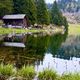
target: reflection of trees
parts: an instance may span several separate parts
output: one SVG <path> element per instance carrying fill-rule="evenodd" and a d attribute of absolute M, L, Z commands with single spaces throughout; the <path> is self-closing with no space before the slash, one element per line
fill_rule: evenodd
<path fill-rule="evenodd" d="M 73 56 L 74 57 L 80 58 L 80 36 L 75 36 L 77 37 L 73 36 L 69 36 L 68 39 L 68 41 L 67 41 L 63 44 L 59 50 L 59 54 L 62 55 L 60 58 L 69 59 L 71 58 L 71 60 Z"/>
<path fill-rule="evenodd" d="M 26 40 L 27 40 L 26 47 L 27 48 L 25 48 L 27 52 L 34 54 L 36 54 L 44 56 L 45 51 L 46 52 L 48 45 L 48 41 L 49 37 L 47 36 L 38 36 L 36 37 L 32 36 L 28 36 Z"/>
<path fill-rule="evenodd" d="M 64 35 L 60 34 L 56 34 L 50 37 L 50 43 L 48 51 L 54 55 L 52 56 L 58 55 L 59 48 L 60 48 L 62 43 L 66 40 L 67 34 L 66 32 Z"/>
<path fill-rule="evenodd" d="M 56 54 L 57 56 L 59 52 L 61 48 L 60 49 L 62 42 L 64 42 L 66 40 L 67 34 L 66 32 L 64 35 L 60 34 L 56 34 L 51 36 L 45 35 L 45 36 L 42 34 L 33 34 L 31 35 L 27 34 L 26 36 L 22 37 L 21 36 L 21 41 L 23 41 L 25 43 L 26 47 L 24 48 L 19 48 L 15 47 L 17 48 L 13 47 L 1 47 L 0 50 L 0 59 L 3 59 L 3 62 L 6 63 L 16 63 L 17 67 L 18 66 L 25 64 L 32 64 L 33 62 L 33 65 L 36 60 L 38 61 L 42 61 L 45 53 L 48 52 L 52 53 L 55 57 Z M 14 38 L 16 37 L 12 38 L 13 39 L 15 40 L 16 43 L 16 40 L 19 41 L 20 37 Z M 62 53 L 61 55 L 62 51 L 60 54 L 61 57 Z"/>
<path fill-rule="evenodd" d="M 19 66 L 23 64 L 29 64 L 33 63 L 37 60 L 42 60 L 45 52 L 46 52 L 48 46 L 49 40 L 49 36 L 40 36 L 36 35 L 34 38 L 34 35 L 26 35 L 23 41 L 24 41 L 24 42 L 26 46 L 25 48 L 21 48 L 7 47 L 1 47 L 0 50 L 0 58 L 3 59 L 3 62 L 8 63 L 16 63 L 18 67 Z"/>

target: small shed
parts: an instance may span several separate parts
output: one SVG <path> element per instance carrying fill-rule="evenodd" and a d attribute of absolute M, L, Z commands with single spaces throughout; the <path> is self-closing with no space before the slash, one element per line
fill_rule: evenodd
<path fill-rule="evenodd" d="M 6 15 L 3 17 L 3 21 L 5 25 L 5 27 L 16 28 L 27 28 L 29 25 L 29 21 L 27 17 L 26 18 L 26 14 L 14 14 L 12 15 Z"/>

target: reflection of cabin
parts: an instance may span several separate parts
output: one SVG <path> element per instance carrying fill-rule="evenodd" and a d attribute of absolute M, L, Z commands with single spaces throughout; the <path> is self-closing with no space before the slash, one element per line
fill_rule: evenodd
<path fill-rule="evenodd" d="M 2 40 L 4 41 L 3 44 L 5 46 L 16 47 L 20 47 L 25 48 L 26 47 L 25 44 L 26 40 L 26 36 L 23 34 L 10 35 L 12 34 L 5 36 L 6 37 Z"/>
<path fill-rule="evenodd" d="M 4 20 L 5 27 L 16 28 L 27 28 L 29 26 L 29 22 L 28 19 L 25 14 L 16 14 L 12 15 L 5 15 L 3 18 L 3 22 Z"/>

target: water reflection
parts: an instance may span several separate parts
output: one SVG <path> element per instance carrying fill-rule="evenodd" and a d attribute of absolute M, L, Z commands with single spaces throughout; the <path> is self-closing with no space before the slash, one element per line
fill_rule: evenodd
<path fill-rule="evenodd" d="M 58 73 L 62 74 L 68 72 L 80 72 L 80 58 L 75 58 L 74 56 L 72 60 L 67 60 L 66 58 L 66 60 L 59 58 L 53 57 L 53 55 L 48 53 L 46 53 L 43 61 L 43 64 L 37 65 L 39 66 L 35 65 L 36 71 L 41 71 L 47 68 L 49 69 L 53 69 L 57 71 Z"/>
<path fill-rule="evenodd" d="M 0 57 L 2 61 L 2 62 L 6 64 L 7 63 L 13 63 L 18 67 L 24 64 L 34 64 L 34 63 L 37 59 L 38 61 L 41 60 L 42 62 L 45 53 L 47 49 L 49 40 L 48 36 L 43 34 L 44 33 L 39 33 L 41 34 L 33 34 L 29 35 L 31 34 L 23 35 L 25 34 L 19 35 L 21 34 L 11 35 L 13 36 L 9 35 L 6 35 L 4 39 L 3 37 L 3 41 L 2 45 L 3 45 L 0 49 Z M 8 43 L 12 43 L 12 44 L 16 42 L 17 43 L 21 43 L 25 44 L 25 45 L 24 49 L 20 44 L 21 47 L 20 48 L 16 46 L 5 45 L 7 46 L 6 48 L 3 44 L 6 42 Z"/>
<path fill-rule="evenodd" d="M 51 68 L 56 70 L 60 73 L 62 73 L 68 71 L 68 72 L 71 71 L 80 71 L 79 66 L 80 68 L 80 45 L 79 47 L 80 43 L 80 36 L 68 36 L 68 34 L 67 33 L 63 34 L 59 34 L 58 32 L 58 34 L 50 35 L 50 36 L 46 34 L 42 33 L 33 33 L 35 34 L 30 33 L 28 34 L 13 34 L 5 35 L 5 37 L 3 37 L 0 41 L 0 62 L 3 62 L 4 64 L 11 63 L 18 67 L 20 67 L 25 64 L 29 64 L 28 65 L 32 64 L 34 65 L 36 70 L 38 71 L 42 70 L 46 68 Z M 7 44 L 12 43 L 14 43 L 18 44 L 16 46 L 8 45 L 4 46 L 4 43 L 7 42 Z M 24 44 L 25 47 L 21 47 L 23 46 L 16 43 L 20 43 Z"/>

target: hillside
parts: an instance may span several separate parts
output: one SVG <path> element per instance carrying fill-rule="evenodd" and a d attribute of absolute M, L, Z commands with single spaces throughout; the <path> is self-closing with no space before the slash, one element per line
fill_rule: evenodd
<path fill-rule="evenodd" d="M 79 12 L 80 10 L 80 0 L 58 0 L 57 3 L 62 12 L 68 12 L 72 13 L 75 12 Z M 51 10 L 52 4 L 47 4 L 49 10 L 50 8 Z"/>
<path fill-rule="evenodd" d="M 80 23 L 80 13 L 71 13 L 65 12 L 67 13 L 63 13 L 63 15 L 68 19 L 66 20 L 70 23 L 77 24 L 75 23 Z"/>
<path fill-rule="evenodd" d="M 69 23 L 80 23 L 80 0 L 58 0 L 57 3 L 63 14 L 67 19 Z M 51 10 L 52 4 L 47 4 L 48 10 Z"/>
<path fill-rule="evenodd" d="M 78 12 L 80 11 L 80 0 L 76 1 L 78 0 L 58 0 L 58 2 L 57 2 L 60 8 L 63 12 L 71 12 L 69 13 Z"/>

